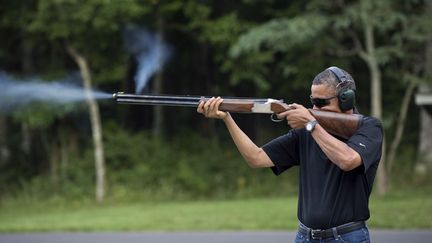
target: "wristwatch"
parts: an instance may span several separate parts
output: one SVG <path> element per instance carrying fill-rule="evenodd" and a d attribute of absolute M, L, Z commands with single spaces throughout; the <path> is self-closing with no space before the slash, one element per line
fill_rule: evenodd
<path fill-rule="evenodd" d="M 305 127 L 308 132 L 312 132 L 315 128 L 315 127 L 318 123 L 317 120 L 311 120 L 313 121 L 309 121 L 306 125 Z"/>

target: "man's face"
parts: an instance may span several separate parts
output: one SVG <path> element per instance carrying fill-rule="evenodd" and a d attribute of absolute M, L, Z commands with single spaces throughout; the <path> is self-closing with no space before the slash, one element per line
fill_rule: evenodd
<path fill-rule="evenodd" d="M 342 112 L 339 107 L 337 95 L 335 90 L 331 87 L 325 84 L 322 84 L 318 85 L 312 85 L 311 88 L 311 100 L 313 103 L 313 109 L 327 111 L 338 112 Z"/>

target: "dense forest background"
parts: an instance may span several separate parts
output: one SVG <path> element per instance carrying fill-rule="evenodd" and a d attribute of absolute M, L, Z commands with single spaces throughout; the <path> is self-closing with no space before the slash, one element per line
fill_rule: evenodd
<path fill-rule="evenodd" d="M 242 160 L 221 121 L 205 119 L 190 108 L 133 106 L 117 105 L 109 98 L 112 93 L 122 91 L 129 93 L 256 97 L 281 99 L 309 106 L 310 83 L 314 76 L 329 66 L 339 66 L 352 74 L 357 84 L 357 105 L 361 113 L 378 117 L 384 124 L 386 138 L 385 155 L 382 160 L 375 188 L 380 195 L 397 188 L 431 188 L 430 173 L 432 166 L 432 144 L 430 122 L 430 106 L 416 106 L 414 99 L 416 92 L 428 92 L 431 83 L 432 47 L 431 2 L 418 0 L 302 1 L 203 0 L 199 1 L 115 0 L 0 0 L 0 104 L 0 197 L 4 200 L 12 198 L 42 199 L 51 198 L 111 200 L 204 198 L 222 198 L 295 194 L 297 173 L 295 168 L 278 178 L 268 170 L 250 169 Z M 290 129 L 286 124 L 274 123 L 265 115 L 236 115 L 235 120 L 259 146 Z M 66 95 L 69 89 L 65 84 L 82 86 L 82 99 L 64 102 L 49 99 L 48 90 L 54 87 L 60 95 Z M 140 89 L 134 81 L 145 70 L 144 85 Z M 13 93 L 16 87 L 30 87 L 26 92 Z M 99 91 L 104 99 L 89 92 L 90 88 Z"/>

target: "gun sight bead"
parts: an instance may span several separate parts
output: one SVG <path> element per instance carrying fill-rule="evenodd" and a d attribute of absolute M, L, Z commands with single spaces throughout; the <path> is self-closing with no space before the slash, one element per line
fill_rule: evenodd
<path fill-rule="evenodd" d="M 118 98 L 118 95 L 124 94 L 124 92 L 116 92 L 118 93 L 113 93 L 113 97 L 114 99 Z"/>

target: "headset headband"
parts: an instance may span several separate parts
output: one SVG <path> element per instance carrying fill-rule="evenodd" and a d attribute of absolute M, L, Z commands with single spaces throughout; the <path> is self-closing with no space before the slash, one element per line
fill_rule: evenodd
<path fill-rule="evenodd" d="M 344 71 L 337 67 L 333 66 L 326 69 L 330 71 L 336 76 L 339 82 L 336 86 L 336 88 L 338 93 L 337 95 L 339 103 L 339 106 L 342 111 L 346 111 L 354 108 L 354 112 L 357 113 L 357 111 L 355 107 L 355 90 L 353 89 L 343 87 L 344 84 L 350 83 L 350 82 L 354 83 L 354 81 L 346 75 Z M 340 88 L 338 86 L 343 86 Z"/>
<path fill-rule="evenodd" d="M 350 82 L 354 82 L 348 78 L 342 70 L 342 69 L 339 68 L 334 66 L 330 66 L 332 67 L 327 68 L 327 70 L 330 70 L 337 78 L 339 82 L 338 83 L 336 87 L 337 87 L 344 84 L 345 83 Z"/>

